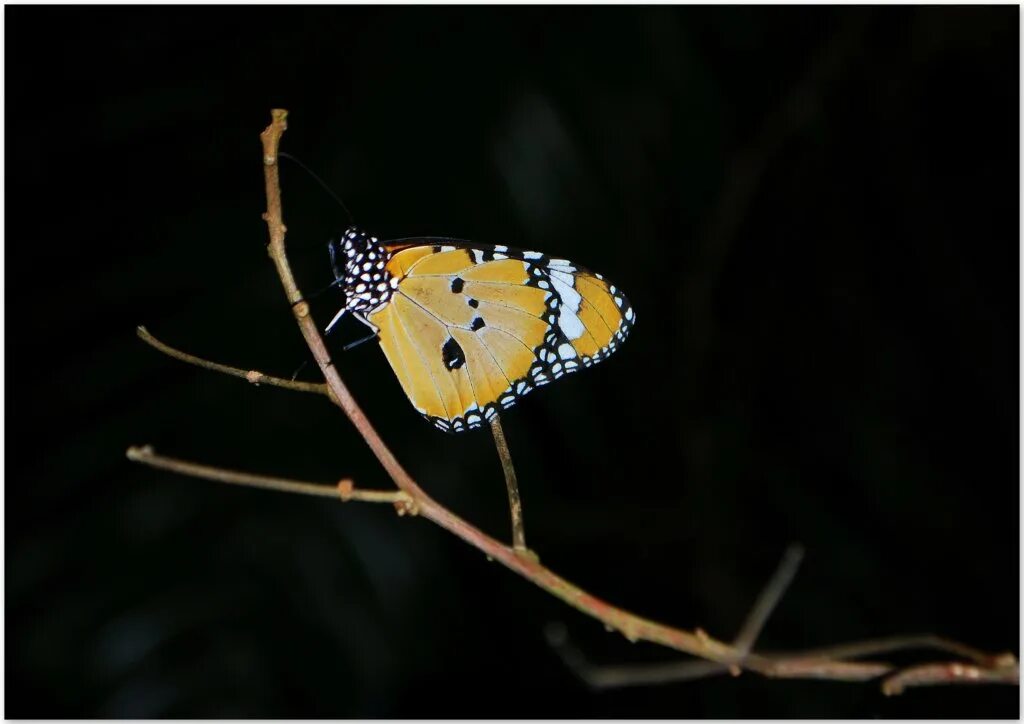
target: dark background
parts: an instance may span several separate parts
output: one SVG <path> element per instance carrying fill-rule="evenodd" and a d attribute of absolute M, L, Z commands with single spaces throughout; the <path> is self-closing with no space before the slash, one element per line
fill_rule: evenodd
<path fill-rule="evenodd" d="M 633 716 L 1018 716 L 1018 690 L 994 687 L 918 690 L 887 700 L 874 684 L 770 681 L 755 676 L 597 693 L 585 689 L 545 643 L 544 626 L 557 621 L 593 660 L 610 663 L 675 659 L 671 651 L 626 643 L 426 521 L 399 519 L 388 509 L 218 486 L 131 465 L 123 452 L 132 443 L 212 464 L 326 482 L 350 475 L 363 487 L 388 487 L 387 479 L 349 423 L 325 401 L 200 371 L 160 355 L 134 338 L 134 325 L 206 358 L 288 376 L 308 355 L 267 257 L 259 134 L 273 105 L 292 111 L 283 147 L 320 172 L 368 230 L 384 238 L 433 233 L 549 251 L 603 272 L 629 293 L 639 316 L 633 337 L 608 363 L 537 392 L 503 418 L 522 483 L 528 538 L 546 564 L 598 595 L 655 619 L 731 638 L 789 541 L 806 545 L 805 565 L 761 639 L 765 648 L 798 648 L 899 633 L 938 632 L 990 650 L 1017 650 L 1019 629 L 1018 406 L 1018 10 L 1014 8 L 174 8 L 7 8 L 6 432 L 6 688 L 8 717 Z M 432 495 L 492 534 L 507 537 L 506 491 L 488 433 L 444 436 L 414 413 L 376 344 L 340 353 L 359 325 L 331 337 L 339 369 L 398 457 Z M 286 165 L 282 179 L 292 261 L 307 292 L 330 282 L 325 242 L 348 223 L 343 211 L 298 168 Z M 340 302 L 332 291 L 313 303 L 322 325 Z"/>

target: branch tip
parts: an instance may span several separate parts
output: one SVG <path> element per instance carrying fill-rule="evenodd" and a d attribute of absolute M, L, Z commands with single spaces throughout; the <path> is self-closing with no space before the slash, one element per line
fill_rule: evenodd
<path fill-rule="evenodd" d="M 141 462 L 152 456 L 155 452 L 154 448 L 150 445 L 145 445 L 141 446 L 131 446 L 126 451 L 126 458 L 134 462 Z"/>

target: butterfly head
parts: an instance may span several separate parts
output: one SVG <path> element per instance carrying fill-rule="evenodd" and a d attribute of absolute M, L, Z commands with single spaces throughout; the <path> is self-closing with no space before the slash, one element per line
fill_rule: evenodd
<path fill-rule="evenodd" d="M 352 311 L 362 312 L 373 310 L 389 300 L 398 280 L 385 268 L 390 255 L 376 238 L 353 226 L 347 229 L 340 239 L 329 242 L 329 248 L 334 275 L 347 296 L 346 307 Z"/>

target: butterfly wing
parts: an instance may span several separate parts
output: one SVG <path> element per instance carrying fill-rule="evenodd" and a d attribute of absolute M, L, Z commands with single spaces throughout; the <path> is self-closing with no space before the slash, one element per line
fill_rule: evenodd
<path fill-rule="evenodd" d="M 456 432 L 475 428 L 534 389 L 606 358 L 625 340 L 634 322 L 634 312 L 624 294 L 604 279 L 563 259 L 552 259 L 541 253 L 442 239 L 419 239 L 387 246 L 390 256 L 386 269 L 399 280 L 395 294 L 385 306 L 367 317 L 379 330 L 380 345 L 414 407 L 442 430 Z"/>

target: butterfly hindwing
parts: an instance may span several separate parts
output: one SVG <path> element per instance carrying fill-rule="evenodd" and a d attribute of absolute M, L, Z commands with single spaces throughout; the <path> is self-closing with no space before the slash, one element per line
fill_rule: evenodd
<path fill-rule="evenodd" d="M 445 239 L 420 238 L 384 245 L 388 257 L 385 269 L 398 281 L 395 292 L 388 302 L 366 316 L 379 330 L 380 344 L 414 407 L 443 431 L 457 432 L 477 427 L 537 387 L 606 358 L 625 340 L 635 320 L 633 310 L 622 292 L 602 278 L 564 259 L 553 259 L 538 252 Z"/>

